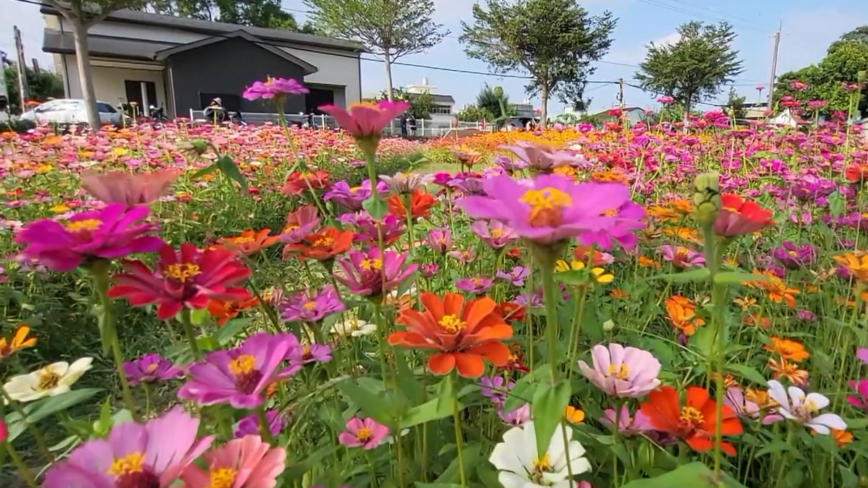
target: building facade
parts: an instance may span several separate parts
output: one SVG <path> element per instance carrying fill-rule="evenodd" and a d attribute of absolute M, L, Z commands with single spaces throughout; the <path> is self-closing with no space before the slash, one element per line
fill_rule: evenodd
<path fill-rule="evenodd" d="M 266 102 L 244 100 L 241 95 L 246 86 L 269 77 L 294 78 L 304 83 L 311 94 L 287 97 L 284 108 L 287 113 L 314 112 L 323 104 L 349 105 L 361 100 L 360 54 L 364 51 L 360 44 L 300 33 L 153 14 L 122 9 L 109 15 L 88 30 L 88 43 L 92 76 L 97 99 L 112 104 L 136 103 L 139 107 L 162 106 L 170 116 L 185 116 L 192 110 L 202 110 L 214 97 L 220 97 L 229 111 L 272 113 L 275 109 Z M 70 25 L 55 11 L 44 7 L 45 26 L 43 51 L 54 54 L 55 68 L 63 79 L 66 98 L 83 98 Z"/>

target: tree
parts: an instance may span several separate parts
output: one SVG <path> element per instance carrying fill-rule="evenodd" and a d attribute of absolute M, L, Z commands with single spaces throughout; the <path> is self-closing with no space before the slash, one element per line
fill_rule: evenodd
<path fill-rule="evenodd" d="M 485 120 L 490 121 L 496 119 L 495 115 L 483 107 L 471 104 L 465 107 L 456 114 L 459 121 L 468 122 L 476 122 Z"/>
<path fill-rule="evenodd" d="M 515 109 L 509 105 L 509 97 L 503 91 L 501 87 L 496 87 L 492 88 L 486 84 L 477 96 L 476 102 L 476 106 L 485 109 L 496 118 L 514 115 Z"/>
<path fill-rule="evenodd" d="M 857 28 L 842 35 L 840 39 L 843 41 L 856 42 L 864 44 L 868 44 L 868 26 L 862 26 Z"/>
<path fill-rule="evenodd" d="M 693 21 L 680 26 L 678 30 L 680 37 L 676 43 L 658 45 L 652 42 L 648 47 L 648 52 L 636 77 L 644 89 L 672 97 L 685 107 L 683 122 L 687 123 L 687 115 L 695 104 L 719 94 L 723 86 L 733 81 L 733 78 L 743 72 L 742 61 L 738 60 L 738 52 L 733 49 L 732 44 L 736 36 L 729 24 L 725 22 L 717 25 L 705 25 L 701 22 Z"/>
<path fill-rule="evenodd" d="M 112 12 L 124 8 L 136 8 L 141 6 L 145 0 L 46 0 L 46 2 L 58 11 L 71 26 L 73 37 L 80 82 L 88 123 L 93 130 L 97 130 L 101 126 L 96 104 L 96 99 L 93 85 L 88 45 L 87 32 L 91 26 Z"/>
<path fill-rule="evenodd" d="M 415 119 L 428 119 L 434 104 L 433 96 L 428 92 L 418 93 L 411 93 L 400 87 L 393 89 L 392 99 L 398 101 L 407 101 L 410 105 L 408 111 Z M 379 94 L 378 100 L 388 100 L 388 92 L 385 90 Z"/>
<path fill-rule="evenodd" d="M 743 120 L 746 115 L 746 111 L 744 107 L 746 96 L 739 96 L 733 87 L 731 87 L 728 96 L 728 100 L 725 108 L 727 113 L 732 119 Z"/>
<path fill-rule="evenodd" d="M 368 51 L 383 58 L 387 77 L 387 92 L 389 100 L 393 100 L 393 90 L 391 68 L 394 61 L 404 56 L 423 52 L 439 43 L 448 32 L 441 31 L 443 25 L 432 22 L 431 15 L 434 9 L 434 0 L 304 0 L 305 5 L 313 10 L 311 17 L 314 24 L 324 32 L 335 37 L 358 42 L 365 46 Z"/>
<path fill-rule="evenodd" d="M 293 15 L 283 10 L 279 0 L 146 0 L 141 9 L 161 14 L 178 16 L 243 25 L 290 30 L 300 30 Z"/>
<path fill-rule="evenodd" d="M 64 95 L 64 89 L 62 80 L 59 76 L 52 72 L 46 71 L 36 71 L 28 67 L 26 69 L 27 81 L 30 93 L 30 100 L 43 102 L 50 98 L 62 98 Z M 17 66 L 13 64 L 4 68 L 4 75 L 6 83 L 7 92 L 9 96 L 9 109 L 10 113 L 20 113 L 20 97 Z"/>
<path fill-rule="evenodd" d="M 528 74 L 533 80 L 525 87 L 529 95 L 540 95 L 542 108 L 541 115 L 543 122 L 547 117 L 547 105 L 550 97 L 555 94 L 563 101 L 575 99 L 584 90 L 585 79 L 595 71 L 589 64 L 602 58 L 612 43 L 611 35 L 616 22 L 608 11 L 601 16 L 591 16 L 573 0 L 519 0 L 513 3 L 508 0 L 487 0 L 487 10 L 476 3 L 473 8 L 474 23 L 470 25 L 462 21 L 463 33 L 460 38 L 469 57 L 487 62 L 492 69 L 501 73 L 517 70 Z"/>

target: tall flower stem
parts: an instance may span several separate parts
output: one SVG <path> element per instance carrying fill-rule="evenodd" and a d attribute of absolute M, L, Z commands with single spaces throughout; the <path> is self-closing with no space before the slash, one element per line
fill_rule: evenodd
<path fill-rule="evenodd" d="M 29 488 L 39 488 L 28 468 L 10 442 L 6 442 L 6 449 L 10 458 L 24 481 Z"/>
<path fill-rule="evenodd" d="M 723 309 L 726 305 L 726 286 L 715 282 L 726 243 L 716 241 L 711 222 L 703 227 L 706 265 L 709 270 L 709 284 L 712 289 L 711 299 L 712 305 L 712 325 L 714 349 L 712 355 L 716 371 L 715 382 L 715 412 L 714 469 L 715 479 L 719 479 L 721 467 L 723 409 L 723 381 L 724 375 L 723 358 L 725 347 L 725 326 L 723 318 Z M 712 363 L 712 358 L 708 358 L 707 374 L 711 375 Z"/>
<path fill-rule="evenodd" d="M 202 361 L 202 354 L 197 343 L 193 326 L 190 309 L 184 308 L 181 312 L 181 321 L 195 361 Z"/>
<path fill-rule="evenodd" d="M 573 362 L 574 358 L 578 351 L 578 345 L 584 313 L 587 294 L 589 289 L 589 285 L 581 287 L 580 297 L 576 306 L 576 310 L 568 344 L 567 375 L 567 380 L 570 380 L 574 368 L 569 367 Z"/>
<path fill-rule="evenodd" d="M 463 457 L 463 450 L 464 446 L 458 404 L 457 393 L 455 390 L 455 377 L 456 373 L 453 372 L 450 376 L 450 380 L 453 384 L 452 388 L 453 392 L 452 404 L 453 408 L 453 419 L 456 443 L 461 486 L 466 488 L 466 474 Z"/>
<path fill-rule="evenodd" d="M 548 343 L 549 355 L 549 359 L 551 367 L 551 381 L 553 386 L 557 381 L 558 374 L 557 363 L 557 344 L 558 336 L 556 312 L 556 304 L 557 300 L 556 285 L 553 274 L 555 258 L 555 251 L 552 249 L 540 249 L 538 247 L 534 249 L 539 261 L 543 285 L 544 299 L 547 317 L 546 334 L 546 340 Z"/>
<path fill-rule="evenodd" d="M 0 393 L 6 404 L 11 405 L 12 409 L 21 417 L 21 421 L 24 422 L 25 427 L 34 439 L 36 443 L 41 455 L 45 458 L 46 462 L 50 463 L 55 459 L 51 453 L 47 440 L 39 429 L 34 424 L 30 422 L 27 415 L 23 409 L 20 403 L 12 399 L 6 392 L 4 388 L 0 387 Z M 11 448 L 11 441 L 9 441 L 10 446 Z"/>
<path fill-rule="evenodd" d="M 265 405 L 264 403 L 257 408 L 257 415 L 259 423 L 261 436 L 268 443 L 273 446 L 275 444 L 266 415 Z"/>
<path fill-rule="evenodd" d="M 104 348 L 107 344 L 112 352 L 114 361 L 120 384 L 125 405 L 130 412 L 134 420 L 140 420 L 136 407 L 136 403 L 133 397 L 124 368 L 124 361 L 117 333 L 116 318 L 108 292 L 111 282 L 109 273 L 111 262 L 107 260 L 99 260 L 90 265 L 90 271 L 93 278 L 95 289 L 100 301 L 100 322 Z"/>

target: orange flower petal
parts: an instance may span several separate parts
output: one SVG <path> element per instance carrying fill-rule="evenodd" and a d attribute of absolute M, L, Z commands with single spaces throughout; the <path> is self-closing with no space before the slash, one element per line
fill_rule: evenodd
<path fill-rule="evenodd" d="M 456 359 L 452 353 L 440 353 L 439 354 L 435 354 L 430 357 L 428 363 L 428 367 L 431 372 L 437 375 L 444 375 L 450 373 L 456 365 Z"/>
<path fill-rule="evenodd" d="M 471 378 L 476 378 L 482 375 L 484 371 L 484 363 L 482 357 L 476 354 L 466 353 L 454 353 L 453 355 L 458 372 L 462 377 Z"/>

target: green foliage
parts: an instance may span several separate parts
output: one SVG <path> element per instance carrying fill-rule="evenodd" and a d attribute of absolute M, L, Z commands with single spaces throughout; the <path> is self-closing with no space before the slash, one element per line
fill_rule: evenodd
<path fill-rule="evenodd" d="M 868 26 L 860 26 L 842 35 L 840 39 L 843 41 L 856 42 L 868 45 Z"/>
<path fill-rule="evenodd" d="M 53 72 L 42 70 L 38 72 L 26 66 L 26 76 L 29 89 L 30 99 L 39 102 L 43 102 L 50 98 L 62 98 L 64 95 L 64 91 L 62 79 Z M 18 70 L 16 65 L 4 67 L 4 73 L 7 91 L 9 95 L 10 113 L 15 114 L 21 113 L 20 108 L 20 95 L 18 75 Z"/>
<path fill-rule="evenodd" d="M 678 30 L 680 37 L 675 43 L 658 45 L 651 43 L 648 47 L 648 52 L 636 76 L 644 89 L 673 97 L 689 110 L 695 104 L 719 94 L 722 87 L 743 72 L 742 62 L 738 60 L 738 53 L 732 46 L 736 36 L 729 24 L 725 22 L 717 25 L 705 25 L 701 22 L 693 21 L 680 26 Z"/>
<path fill-rule="evenodd" d="M 501 87 L 495 87 L 493 88 L 486 84 L 477 96 L 476 102 L 476 106 L 492 114 L 493 118 L 500 118 L 515 115 L 516 111 L 514 107 L 509 105 L 509 96 L 505 93 Z"/>
<path fill-rule="evenodd" d="M 469 57 L 485 61 L 497 72 L 521 71 L 534 78 L 525 88 L 529 94 L 540 94 L 542 101 L 541 120 L 547 120 L 547 104 L 550 97 L 555 94 L 564 102 L 582 98 L 585 81 L 594 71 L 591 63 L 602 58 L 611 45 L 611 37 L 616 21 L 608 11 L 600 16 L 591 16 L 581 7 L 571 0 L 520 0 L 514 3 L 503 0 L 487 0 L 485 9 L 479 3 L 473 6 L 474 24 L 462 22 L 463 32 L 460 38 Z"/>
<path fill-rule="evenodd" d="M 818 64 L 808 66 L 799 70 L 780 74 L 774 97 L 777 104 L 783 95 L 790 95 L 801 101 L 824 100 L 828 103 L 821 113 L 830 113 L 834 111 L 849 112 L 852 95 L 841 88 L 842 83 L 855 83 L 859 80 L 860 72 L 868 70 L 868 43 L 844 40 L 833 43 L 830 47 L 825 58 Z M 859 94 L 854 108 L 860 111 L 868 110 L 868 95 L 864 87 Z M 800 92 L 790 87 L 791 81 L 800 81 L 808 85 L 807 89 Z"/>
<path fill-rule="evenodd" d="M 149 0 L 138 9 L 162 14 L 251 26 L 307 32 L 312 26 L 307 23 L 300 29 L 293 15 L 283 9 L 279 0 Z"/>
<path fill-rule="evenodd" d="M 392 98 L 395 101 L 407 101 L 410 105 L 408 112 L 416 119 L 426 119 L 430 117 L 430 112 L 433 108 L 434 104 L 433 96 L 429 92 L 417 93 L 411 93 L 400 87 L 393 89 Z M 387 90 L 383 90 L 376 99 L 379 100 L 388 100 L 388 95 Z"/>
<path fill-rule="evenodd" d="M 20 133 L 24 133 L 36 127 L 36 123 L 34 121 L 17 119 L 11 119 L 4 121 L 0 121 L 0 133 L 6 132 L 8 131 Z"/>
<path fill-rule="evenodd" d="M 727 103 L 725 108 L 726 112 L 731 118 L 738 119 L 744 119 L 746 112 L 744 106 L 746 97 L 742 96 L 739 96 L 733 87 L 731 87 L 728 96 Z"/>
<path fill-rule="evenodd" d="M 493 113 L 484 108 L 479 107 L 473 104 L 471 104 L 458 111 L 457 116 L 459 121 L 474 122 L 485 120 L 490 121 L 494 120 L 496 117 Z"/>

